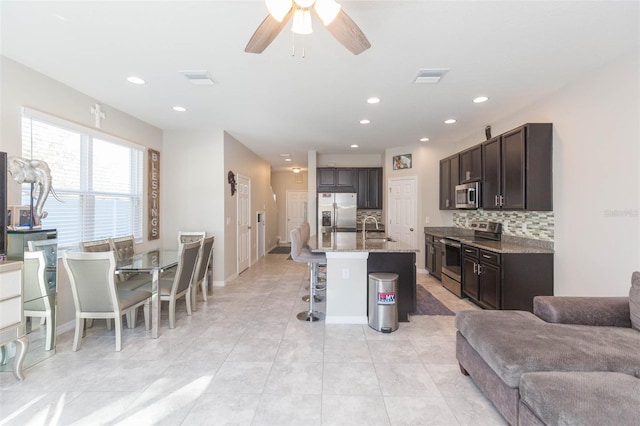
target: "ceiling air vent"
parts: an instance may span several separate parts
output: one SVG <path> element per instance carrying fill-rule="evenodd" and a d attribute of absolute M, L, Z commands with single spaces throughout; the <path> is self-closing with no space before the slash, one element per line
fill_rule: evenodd
<path fill-rule="evenodd" d="M 215 81 L 212 76 L 208 71 L 200 70 L 202 71 L 197 70 L 193 71 L 180 71 L 180 73 L 184 75 L 192 84 L 197 85 L 214 85 Z"/>
<path fill-rule="evenodd" d="M 414 80 L 414 84 L 433 84 L 438 83 L 443 76 L 450 70 L 448 69 L 420 69 L 417 74 Z"/>

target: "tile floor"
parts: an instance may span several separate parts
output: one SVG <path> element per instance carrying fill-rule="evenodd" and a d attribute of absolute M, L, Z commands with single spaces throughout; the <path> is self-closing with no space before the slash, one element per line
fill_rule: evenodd
<path fill-rule="evenodd" d="M 104 424 L 143 425 L 147 424 L 190 425 L 234 424 L 243 425 L 504 425 L 504 420 L 469 378 L 460 374 L 455 357 L 455 330 L 452 316 L 417 316 L 391 334 L 381 334 L 363 325 L 337 325 L 300 322 L 294 316 L 307 305 L 299 299 L 305 292 L 306 267 L 286 259 L 288 255 L 268 255 L 224 288 L 215 288 L 207 304 L 199 299 L 197 312 L 188 318 L 184 304 L 178 304 L 177 327 L 170 331 L 165 306 L 159 339 L 149 339 L 142 322 L 133 330 L 124 329 L 123 350 L 116 353 L 114 338 L 101 320 L 88 332 L 79 351 L 71 352 L 73 330 L 59 336 L 56 355 L 27 370 L 25 382 L 17 382 L 10 373 L 0 373 L 0 425 L 93 425 Z M 456 298 L 427 276 L 419 275 L 418 280 L 452 310 L 475 309 L 470 303 Z"/>

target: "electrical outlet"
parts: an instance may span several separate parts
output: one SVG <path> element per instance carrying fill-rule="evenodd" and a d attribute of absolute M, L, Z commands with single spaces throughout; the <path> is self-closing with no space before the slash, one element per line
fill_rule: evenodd
<path fill-rule="evenodd" d="M 522 232 L 525 233 L 527 232 L 527 223 L 525 222 L 523 223 L 522 224 Z"/>
<path fill-rule="evenodd" d="M 342 271 L 342 278 L 345 279 L 349 279 L 349 269 L 347 268 L 343 268 Z"/>
<path fill-rule="evenodd" d="M 428 217 L 425 217 L 425 224 L 429 224 L 430 222 L 430 217 L 426 216 Z"/>

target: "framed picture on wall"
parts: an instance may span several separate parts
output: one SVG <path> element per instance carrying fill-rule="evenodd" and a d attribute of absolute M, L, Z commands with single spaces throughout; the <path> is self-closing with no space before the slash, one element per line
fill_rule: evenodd
<path fill-rule="evenodd" d="M 395 170 L 406 169 L 410 169 L 412 166 L 412 154 L 405 154 L 403 155 L 398 155 L 393 157 L 393 169 Z"/>
<path fill-rule="evenodd" d="M 28 204 L 24 206 L 14 206 L 11 216 L 11 225 L 15 227 L 28 227 L 31 223 L 32 217 L 31 212 L 31 208 Z"/>

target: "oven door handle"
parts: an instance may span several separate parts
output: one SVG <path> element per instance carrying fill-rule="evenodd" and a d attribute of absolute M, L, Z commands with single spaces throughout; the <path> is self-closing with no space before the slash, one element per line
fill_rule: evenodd
<path fill-rule="evenodd" d="M 448 240 L 443 239 L 439 241 L 445 245 L 451 246 L 457 248 L 461 248 L 461 244 L 459 242 Z"/>

